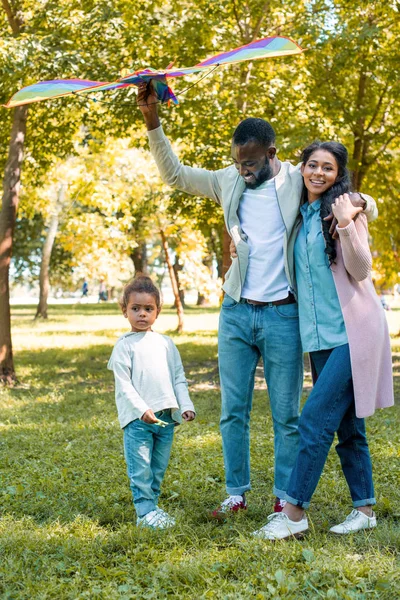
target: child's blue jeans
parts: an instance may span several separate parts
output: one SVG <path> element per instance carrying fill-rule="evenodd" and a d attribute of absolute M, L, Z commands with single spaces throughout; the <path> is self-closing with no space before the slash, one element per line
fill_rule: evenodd
<path fill-rule="evenodd" d="M 157 418 L 169 423 L 165 428 L 154 424 L 149 424 L 139 419 L 130 422 L 124 429 L 124 449 L 127 471 L 137 516 L 141 517 L 156 508 L 160 492 L 160 488 L 169 460 L 173 439 L 175 423 L 171 416 L 171 410 L 166 410 L 155 413 Z"/>

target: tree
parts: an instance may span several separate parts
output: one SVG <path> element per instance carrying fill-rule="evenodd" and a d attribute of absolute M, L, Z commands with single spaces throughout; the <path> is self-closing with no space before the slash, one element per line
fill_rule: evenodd
<path fill-rule="evenodd" d="M 8 157 L 4 174 L 3 185 L 2 207 L 0 215 L 0 382 L 11 383 L 16 380 L 13 362 L 13 357 L 11 335 L 9 295 L 9 268 L 12 250 L 12 242 L 19 199 L 20 175 L 23 157 L 26 127 L 26 120 L 27 108 L 24 106 L 14 109 Z M 2 0 L 2 5 L 14 37 L 19 37 L 22 30 L 23 24 L 21 16 L 13 12 L 8 0 Z"/>
<path fill-rule="evenodd" d="M 135 276 L 142 274 L 147 274 L 148 272 L 147 246 L 146 242 L 143 241 L 136 246 L 136 247 L 132 249 L 130 256 L 134 265 L 135 271 Z"/>
<path fill-rule="evenodd" d="M 178 285 L 173 262 L 180 255 L 183 259 L 182 280 L 184 287 L 201 284 L 206 294 L 210 288 L 210 272 L 201 262 L 209 252 L 200 233 L 194 230 L 189 220 L 178 214 L 173 217 L 169 210 L 170 192 L 162 183 L 148 152 L 130 146 L 131 139 L 83 142 L 78 136 L 74 156 L 59 162 L 47 174 L 47 184 L 40 188 L 26 189 L 22 197 L 23 214 L 29 215 L 33 203 L 36 211 L 41 210 L 42 222 L 48 223 L 48 231 L 52 230 L 51 239 L 55 236 L 54 224 L 59 218 L 54 214 L 60 189 L 65 189 L 65 197 L 57 235 L 57 247 L 63 251 L 75 282 L 84 277 L 94 280 L 105 279 L 109 287 L 117 288 L 133 274 L 126 263 L 137 248 L 157 247 L 156 239 L 161 236 L 164 259 L 171 276 L 170 263 L 174 272 L 173 286 Z M 180 329 L 183 325 L 181 307 L 178 306 Z M 147 257 L 149 270 L 153 270 L 152 256 Z M 44 261 L 44 271 L 49 273 L 48 264 Z M 22 265 L 30 264 L 25 255 Z M 37 257 L 37 246 L 33 247 L 33 254 Z M 27 243 L 31 247 L 30 235 Z"/>
<path fill-rule="evenodd" d="M 25 137 L 26 115 L 26 107 L 15 108 L 8 160 L 6 166 L 3 184 L 2 209 L 0 215 L 0 381 L 10 383 L 16 380 L 13 361 L 10 320 L 9 287 L 9 271 L 12 249 L 12 242 L 19 199 L 20 175 Z"/>
<path fill-rule="evenodd" d="M 179 287 L 174 266 L 171 260 L 166 234 L 165 230 L 161 224 L 160 225 L 159 231 L 162 243 L 162 246 L 164 253 L 165 260 L 170 278 L 178 317 L 178 323 L 177 332 L 182 333 L 184 325 L 184 314 L 183 305 L 179 291 Z"/>
<path fill-rule="evenodd" d="M 307 85 L 302 87 L 304 103 L 300 108 L 301 126 L 309 139 L 337 139 L 348 147 L 354 189 L 369 193 L 377 199 L 380 216 L 370 227 L 375 255 L 374 264 L 378 274 L 377 281 L 388 286 L 396 281 L 399 268 L 398 250 L 400 243 L 399 199 L 400 195 L 400 154 L 399 150 L 400 128 L 400 109 L 397 99 L 400 93 L 400 64 L 395 42 L 400 36 L 399 6 L 395 3 L 378 3 L 371 0 L 366 0 L 356 5 L 347 1 L 329 3 L 329 16 L 313 26 L 319 28 L 314 51 L 310 52 L 305 66 Z M 329 23 L 335 23 L 335 27 L 329 27 Z"/>
<path fill-rule="evenodd" d="M 57 193 L 56 201 L 52 207 L 50 220 L 46 237 L 43 247 L 41 261 L 39 280 L 40 295 L 35 318 L 42 317 L 44 320 L 48 318 L 47 312 L 48 308 L 47 303 L 50 284 L 49 277 L 49 268 L 52 251 L 58 228 L 60 212 L 62 211 L 64 205 L 65 193 L 65 184 L 61 183 Z"/>
<path fill-rule="evenodd" d="M 255 37 L 278 34 L 291 36 L 309 50 L 305 55 L 244 64 L 219 69 L 201 81 L 196 75 L 191 81 L 175 81 L 173 87 L 178 94 L 189 87 L 178 110 L 171 110 L 163 123 L 168 135 L 177 143 L 181 157 L 189 163 L 214 169 L 230 164 L 230 141 L 234 126 L 245 116 L 262 116 L 277 126 L 279 152 L 282 157 L 295 160 L 299 150 L 317 137 L 342 139 L 350 149 L 355 183 L 383 200 L 381 214 L 385 211 L 391 226 L 392 240 L 388 246 L 381 218 L 371 229 L 376 248 L 385 259 L 387 276 L 391 256 L 399 243 L 400 229 L 387 201 L 399 197 L 399 158 L 396 144 L 399 131 L 399 110 L 394 100 L 399 92 L 399 68 L 394 41 L 399 35 L 398 5 L 367 0 L 356 6 L 349 1 L 286 2 L 284 7 L 259 0 L 238 4 L 236 0 L 206 1 L 173 0 L 169 2 L 140 0 L 133 5 L 126 0 L 110 3 L 105 0 L 91 0 L 83 5 L 76 0 L 61 0 L 38 5 L 31 0 L 1 0 L 0 27 L 4 33 L 0 50 L 0 95 L 4 101 L 19 87 L 38 80 L 74 76 L 106 80 L 115 79 L 121 68 L 132 70 L 149 64 L 158 68 L 176 57 L 178 65 L 190 65 L 216 52 L 246 43 Z M 41 185 L 54 162 L 75 152 L 74 137 L 81 126 L 87 143 L 102 144 L 108 135 L 132 137 L 138 148 L 144 145 L 143 128 L 137 114 L 132 89 L 97 96 L 97 104 L 86 98 L 74 98 L 36 105 L 30 109 L 25 147 L 24 188 Z M 102 203 L 100 185 L 96 202 L 78 202 L 73 216 L 70 212 L 72 235 L 61 226 L 54 249 L 63 248 L 65 258 L 73 257 L 76 277 L 96 255 L 103 267 L 115 259 L 123 240 L 129 240 L 128 252 L 138 271 L 145 267 L 146 240 L 152 238 L 152 223 L 146 202 L 131 203 L 122 189 L 117 190 L 127 199 L 122 209 L 109 194 Z M 208 248 L 215 253 L 221 274 L 223 262 L 223 213 L 210 201 L 168 192 L 168 211 L 188 220 L 206 237 Z M 6 130 L 11 127 L 11 113 L 0 112 L 0 165 L 5 165 Z M 86 241 L 77 235 L 78 224 L 87 235 Z M 102 232 L 98 244 L 94 233 L 100 225 Z M 90 249 L 78 261 L 78 249 Z M 108 242 L 102 235 L 111 232 L 114 237 Z M 398 267 L 394 259 L 390 268 L 393 274 Z M 16 23 L 24 30 L 22 37 L 15 28 Z M 9 334 L 4 346 L 11 350 Z M 0 292 L 6 294 L 6 286 L 3 281 Z M 114 186 L 104 182 L 103 191 Z M 80 243 L 74 248 L 73 235 Z M 129 186 L 129 179 L 123 175 L 122 179 Z M 2 313 L 2 324 L 8 315 Z"/>
<path fill-rule="evenodd" d="M 234 127 L 246 116 L 260 116 L 272 121 L 279 121 L 285 129 L 289 129 L 288 115 L 292 111 L 290 106 L 283 115 L 279 104 L 296 102 L 297 94 L 294 88 L 301 77 L 302 57 L 296 56 L 231 66 L 217 70 L 210 78 L 206 78 L 187 92 L 178 110 L 174 110 L 163 123 L 168 135 L 178 142 L 181 158 L 189 164 L 216 169 L 231 164 L 230 143 Z M 198 45 L 188 46 L 181 61 L 197 61 L 202 58 L 221 50 L 248 43 L 256 38 L 274 34 L 291 35 L 299 41 L 297 33 L 306 20 L 311 21 L 314 15 L 305 9 L 307 3 L 286 2 L 284 10 L 278 5 L 259 0 L 240 4 L 234 0 L 212 3 L 201 0 L 191 7 L 192 19 L 182 20 L 180 39 L 187 39 L 196 20 L 205 24 L 194 35 Z M 211 222 L 214 226 L 208 228 L 219 253 L 218 260 L 222 276 L 230 265 L 229 248 L 230 237 L 223 230 L 223 214 L 212 202 L 184 196 L 176 192 L 174 205 L 185 204 L 184 211 L 205 231 Z M 177 14 L 185 14 L 187 3 L 178 2 L 176 8 Z M 175 88 L 179 95 L 178 81 Z"/>
<path fill-rule="evenodd" d="M 77 0 L 63 0 L 39 4 L 30 0 L 2 0 L 2 10 L 0 14 L 0 27 L 2 31 L 2 44 L 0 48 L 0 95 L 4 103 L 13 92 L 24 85 L 37 81 L 62 77 L 80 76 L 95 80 L 115 78 L 122 65 L 130 68 L 138 47 L 137 40 L 131 40 L 132 30 L 148 33 L 143 25 L 148 15 L 148 4 L 145 0 L 136 4 L 133 13 L 127 1 L 114 6 L 104 0 L 94 0 L 86 3 L 84 9 Z M 105 110 L 92 104 L 89 99 L 67 99 L 35 106 L 32 110 L 28 127 L 29 139 L 27 179 L 39 181 L 45 170 L 57 158 L 65 157 L 71 152 L 73 135 L 82 122 L 94 130 L 101 127 L 103 134 L 107 131 L 126 130 L 126 123 L 132 121 L 132 116 L 127 117 L 127 110 L 111 112 L 104 119 Z M 0 379 L 8 382 L 16 379 L 12 356 L 8 274 L 11 255 L 22 160 L 25 138 L 26 106 L 14 110 L 10 151 L 5 173 L 0 232 Z M 1 119 L 8 123 L 9 117 L 1 115 Z M 0 149 L 0 163 L 5 159 Z M 157 9 L 157 2 L 153 2 L 153 8 Z M 101 125 L 97 124 L 97 118 L 101 118 Z M 137 20 L 136 27 L 131 26 Z M 153 46 L 158 44 L 154 39 Z"/>

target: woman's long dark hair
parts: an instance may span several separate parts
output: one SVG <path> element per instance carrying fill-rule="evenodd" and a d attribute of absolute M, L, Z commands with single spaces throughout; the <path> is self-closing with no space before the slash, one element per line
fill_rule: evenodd
<path fill-rule="evenodd" d="M 328 256 L 331 265 L 335 260 L 336 254 L 335 243 L 329 230 L 332 221 L 324 221 L 323 219 L 330 214 L 332 204 L 339 195 L 349 192 L 351 186 L 350 175 L 347 168 L 348 156 L 347 149 L 340 143 L 332 141 L 328 142 L 321 142 L 315 141 L 303 150 L 301 156 L 301 160 L 304 166 L 315 151 L 320 149 L 330 152 L 334 157 L 337 163 L 338 169 L 338 175 L 334 185 L 321 195 L 321 201 L 320 212 L 323 234 L 325 241 L 325 252 Z M 304 183 L 302 201 L 306 201 L 307 197 L 307 190 Z"/>

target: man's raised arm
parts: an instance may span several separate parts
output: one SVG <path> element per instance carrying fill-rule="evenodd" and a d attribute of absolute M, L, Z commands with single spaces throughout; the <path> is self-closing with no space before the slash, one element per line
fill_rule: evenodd
<path fill-rule="evenodd" d="M 158 114 L 158 99 L 152 87 L 145 84 L 140 85 L 137 100 L 139 108 L 143 115 L 147 127 L 150 147 L 151 152 L 155 160 L 163 181 L 172 187 L 193 195 L 211 198 L 221 205 L 222 199 L 221 181 L 226 170 L 210 171 L 206 169 L 195 168 L 183 165 L 174 152 L 169 141 L 163 132 Z"/>
<path fill-rule="evenodd" d="M 152 86 L 145 83 L 139 85 L 139 88 L 137 100 L 138 106 L 143 115 L 148 132 L 156 129 L 161 126 L 160 119 L 159 119 L 157 106 L 159 102 Z"/>

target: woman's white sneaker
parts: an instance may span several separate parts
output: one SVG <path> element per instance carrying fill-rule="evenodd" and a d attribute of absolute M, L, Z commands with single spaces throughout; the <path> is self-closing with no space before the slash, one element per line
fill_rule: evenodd
<path fill-rule="evenodd" d="M 297 537 L 308 530 L 308 522 L 307 517 L 305 517 L 299 521 L 292 521 L 284 512 L 269 514 L 267 524 L 252 534 L 254 536 L 262 539 L 275 540 L 283 539 L 292 536 Z"/>
<path fill-rule="evenodd" d="M 373 528 L 377 526 L 377 522 L 375 513 L 372 513 L 372 516 L 368 516 L 359 510 L 353 509 L 351 513 L 346 517 L 345 521 L 337 525 L 332 527 L 329 531 L 336 534 L 347 534 L 356 532 L 361 530 Z"/>

